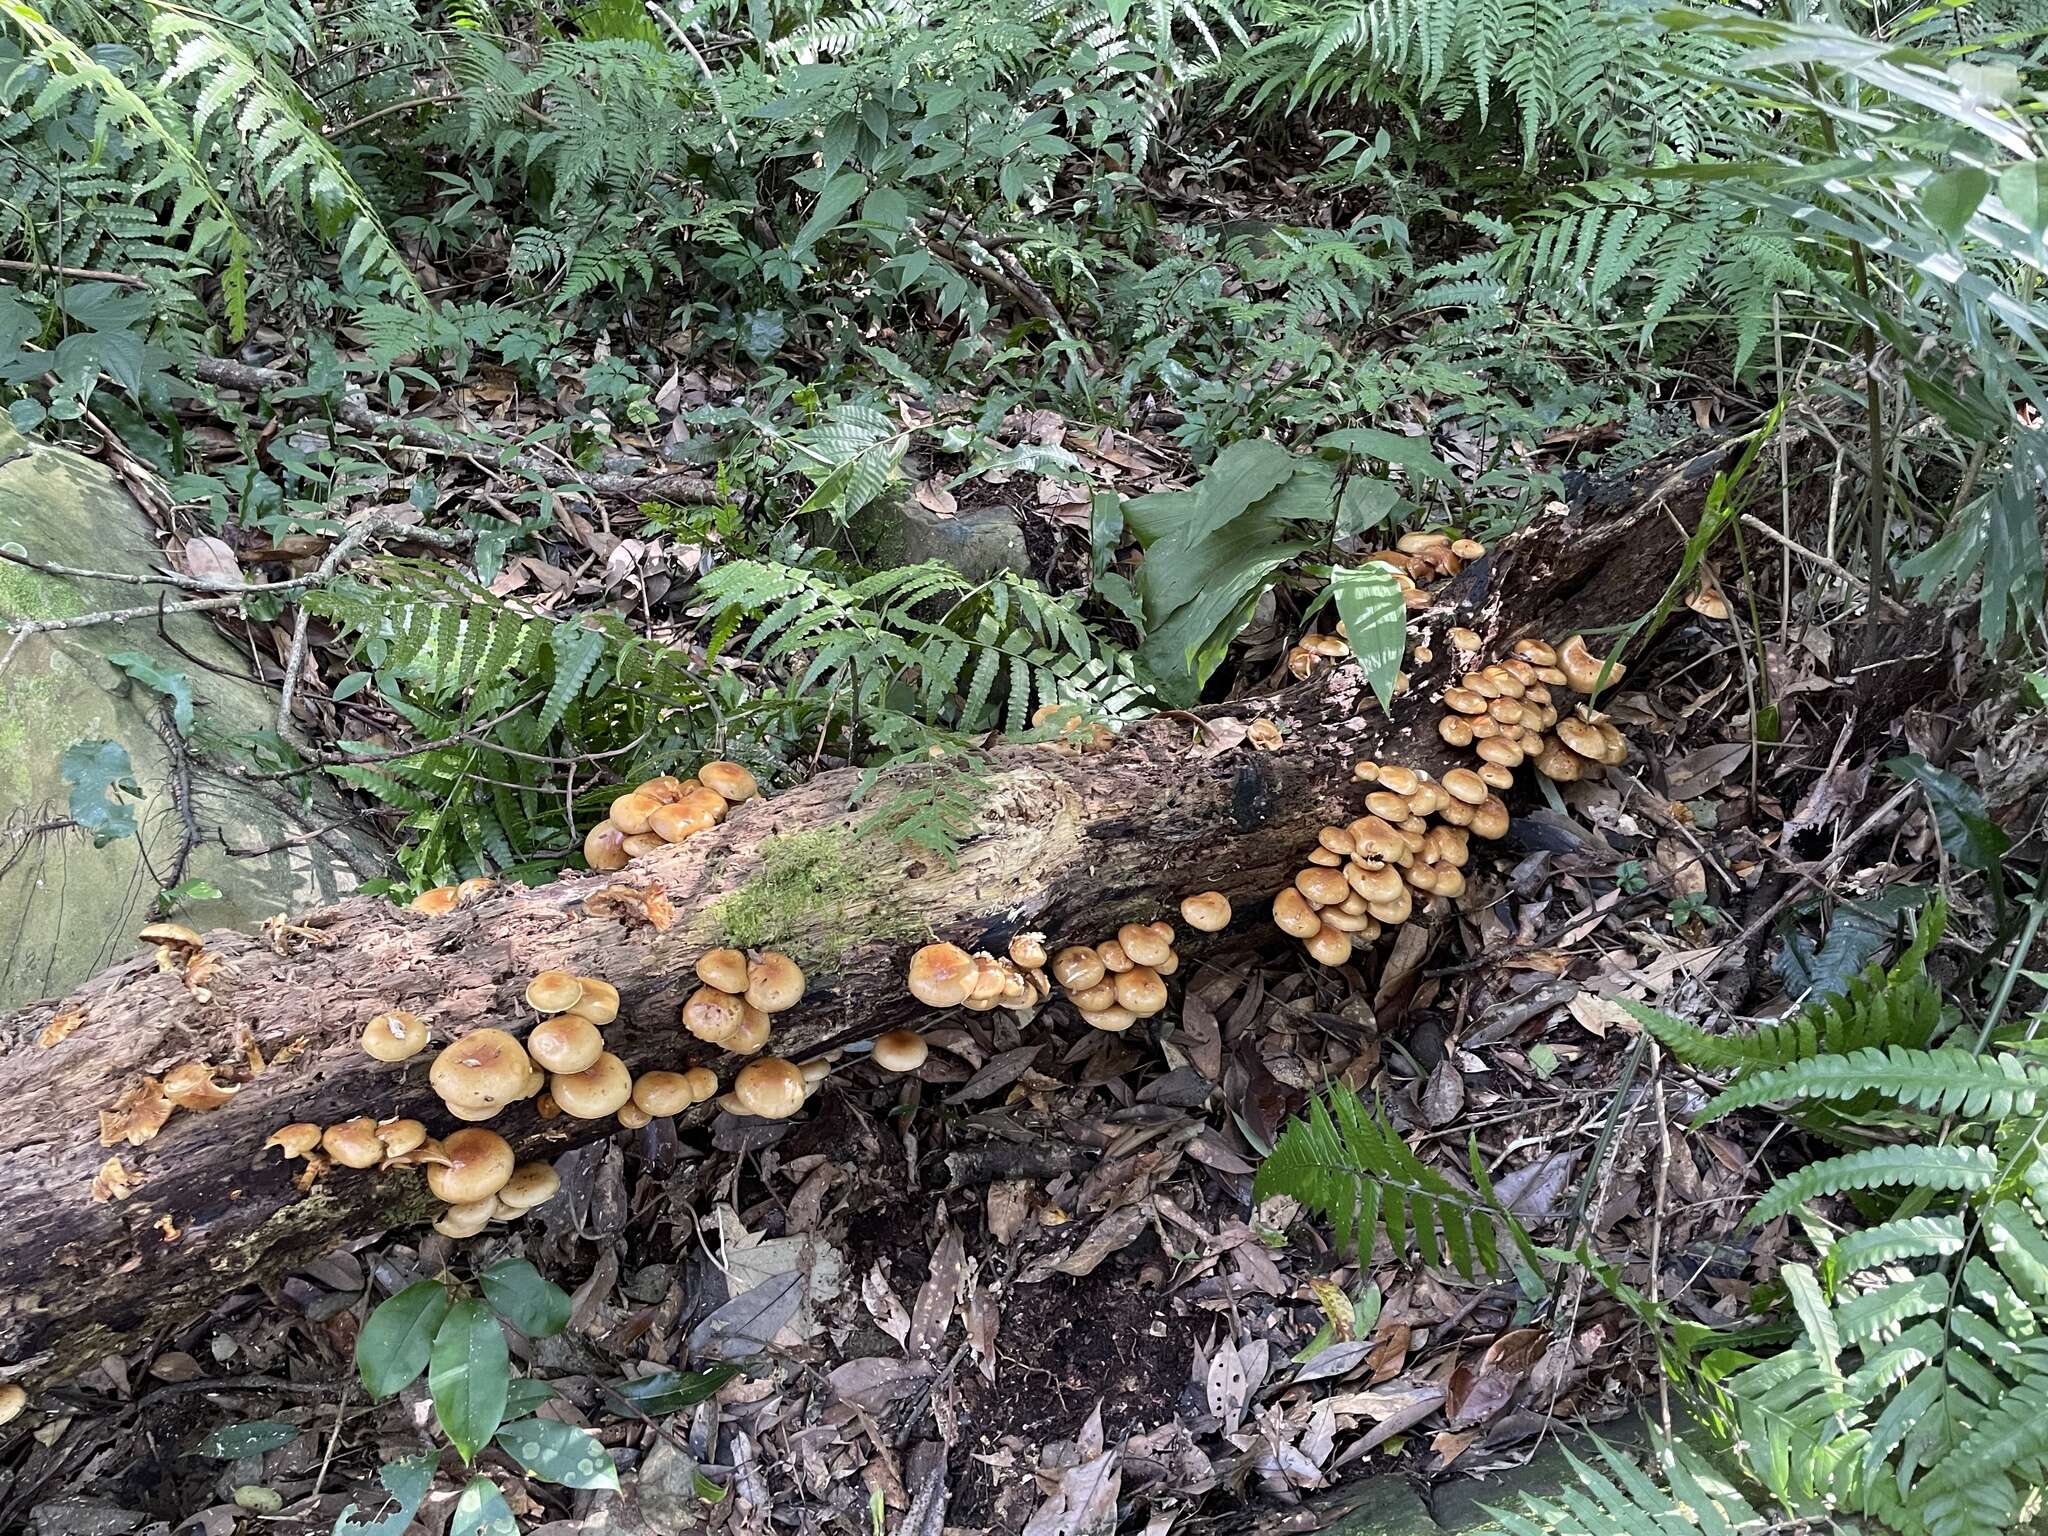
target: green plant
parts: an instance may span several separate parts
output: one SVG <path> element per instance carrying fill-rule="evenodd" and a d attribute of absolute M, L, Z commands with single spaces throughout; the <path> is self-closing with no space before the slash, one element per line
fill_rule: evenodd
<path fill-rule="evenodd" d="M 1365 1252 L 1382 1230 L 1397 1259 L 1415 1255 L 1432 1267 L 1449 1261 L 1464 1276 L 1500 1269 L 1499 1237 L 1504 1232 L 1534 1271 L 1536 1256 L 1522 1227 L 1495 1195 L 1474 1141 L 1469 1149 L 1469 1168 L 1476 1192 L 1462 1189 L 1444 1174 L 1421 1162 L 1393 1126 L 1342 1085 L 1332 1085 L 1322 1096 L 1310 1099 L 1305 1115 L 1291 1118 L 1260 1167 L 1254 1182 L 1254 1199 L 1284 1194 L 1332 1222 L 1339 1250 Z"/>
<path fill-rule="evenodd" d="M 380 1303 L 364 1323 L 355 1350 L 358 1375 L 373 1398 L 391 1397 L 425 1374 L 437 1424 L 467 1465 L 488 1445 L 494 1445 L 535 1477 L 575 1489 L 618 1489 L 618 1477 L 608 1452 L 586 1429 L 535 1413 L 554 1393 L 544 1382 L 511 1376 L 505 1330 L 509 1326 L 529 1338 L 553 1337 L 568 1324 L 570 1300 L 523 1259 L 507 1259 L 480 1271 L 473 1286 L 456 1285 L 446 1276 L 415 1283 Z M 458 1499 L 452 1530 L 516 1536 L 517 1525 L 491 1479 L 477 1476 Z M 348 1536 L 350 1510 L 336 1523 L 336 1536 Z M 386 1480 L 387 1489 L 402 1503 L 412 1485 L 403 1490 Z"/>
<path fill-rule="evenodd" d="M 1627 1453 L 1595 1438 L 1599 1462 L 1587 1461 L 1568 1449 L 1565 1454 L 1578 1484 L 1554 1497 L 1523 1496 L 1521 1511 L 1493 1510 L 1503 1530 L 1514 1536 L 1687 1536 L 1696 1532 L 1706 1536 L 1766 1536 L 1783 1528 L 1775 1518 L 1757 1510 L 1737 1487 L 1701 1456 L 1680 1442 L 1658 1442 L 1656 1462 L 1666 1486 L 1653 1482 Z"/>

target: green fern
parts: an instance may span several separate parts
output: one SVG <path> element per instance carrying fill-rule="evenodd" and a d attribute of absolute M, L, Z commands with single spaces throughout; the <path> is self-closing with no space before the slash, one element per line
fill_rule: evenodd
<path fill-rule="evenodd" d="M 1334 1084 L 1325 1095 L 1310 1100 L 1305 1115 L 1290 1120 L 1255 1176 L 1254 1199 L 1284 1194 L 1331 1221 L 1340 1251 L 1366 1245 L 1382 1230 L 1397 1258 L 1417 1255 L 1425 1265 L 1450 1264 L 1465 1276 L 1499 1269 L 1499 1235 L 1504 1231 L 1519 1249 L 1529 1249 L 1525 1232 L 1494 1196 L 1474 1145 L 1470 1166 L 1479 1194 L 1470 1193 L 1419 1160 L 1394 1128 L 1348 1089 Z"/>
<path fill-rule="evenodd" d="M 1782 1526 L 1759 1511 L 1709 1463 L 1681 1442 L 1658 1442 L 1657 1462 L 1667 1486 L 1657 1486 L 1626 1453 L 1595 1437 L 1600 1463 L 1588 1462 L 1567 1448 L 1565 1454 L 1577 1484 L 1551 1497 L 1523 1496 L 1521 1512 L 1493 1509 L 1502 1530 L 1513 1536 L 1766 1536 Z"/>
<path fill-rule="evenodd" d="M 1825 1099 L 1853 1102 L 1880 1094 L 1905 1107 L 1929 1113 L 1999 1119 L 2031 1113 L 2048 1085 L 2048 1064 L 2030 1063 L 2017 1056 L 1981 1054 L 1957 1047 L 1918 1051 L 1897 1046 L 1869 1047 L 1846 1054 L 1815 1057 L 1789 1066 L 1757 1072 L 1718 1094 L 1694 1119 L 1695 1128 L 1740 1109 L 1786 1100 Z"/>
<path fill-rule="evenodd" d="M 1905 1145 L 1874 1147 L 1809 1164 L 1776 1184 L 1751 1210 L 1748 1220 L 1757 1225 L 1789 1212 L 1796 1205 L 1830 1194 L 1895 1186 L 1942 1192 L 1989 1190 L 1998 1175 L 1996 1155 L 1987 1147 Z"/>

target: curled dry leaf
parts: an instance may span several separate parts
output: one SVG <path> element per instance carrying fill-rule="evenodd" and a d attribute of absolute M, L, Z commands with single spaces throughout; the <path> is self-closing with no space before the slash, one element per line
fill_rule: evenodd
<path fill-rule="evenodd" d="M 127 1169 L 118 1155 L 108 1159 L 97 1172 L 91 1184 L 90 1197 L 96 1204 L 127 1199 L 144 1181 L 144 1175 Z"/>
<path fill-rule="evenodd" d="M 166 1074 L 162 1085 L 164 1094 L 175 1107 L 196 1111 L 216 1109 L 229 1102 L 239 1090 L 238 1085 L 223 1085 L 214 1081 L 214 1068 L 205 1062 L 189 1061 L 173 1068 Z"/>
<path fill-rule="evenodd" d="M 100 1111 L 100 1145 L 112 1146 L 123 1141 L 139 1146 L 155 1136 L 172 1113 L 173 1106 L 157 1078 L 145 1075 L 126 1089 L 109 1109 Z"/>
<path fill-rule="evenodd" d="M 1246 731 L 1245 739 L 1255 749 L 1261 751 L 1276 751 L 1284 744 L 1284 737 L 1280 727 L 1270 718 L 1262 717 L 1253 721 Z"/>

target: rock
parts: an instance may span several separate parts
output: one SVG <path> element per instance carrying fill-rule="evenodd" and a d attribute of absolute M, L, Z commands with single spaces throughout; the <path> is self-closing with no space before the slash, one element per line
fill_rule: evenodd
<path fill-rule="evenodd" d="M 321 831 L 348 814 L 341 797 L 315 774 L 297 782 L 305 802 L 284 786 L 252 787 L 208 767 L 206 757 L 230 737 L 274 729 L 275 695 L 247 675 L 247 662 L 203 613 L 152 620 L 31 636 L 0 676 L 0 928 L 0 1008 L 60 993 L 129 950 L 177 859 L 189 818 L 197 832 L 182 878 L 211 882 L 222 898 L 194 902 L 172 916 L 198 927 L 242 925 L 330 903 L 384 866 L 384 851 L 360 830 Z M 0 542 L 53 564 L 146 574 L 162 561 L 140 513 L 109 471 L 74 453 L 29 442 L 0 416 Z M 138 833 L 94 845 L 72 824 L 60 760 L 75 743 L 102 741 L 124 748 L 143 794 L 126 797 Z M 54 577 L 0 562 L 0 622 L 144 606 L 168 589 Z M 162 699 L 105 659 L 117 652 L 138 652 L 157 668 L 189 678 L 193 696 L 189 794 L 165 739 Z M 226 848 L 261 849 L 303 835 L 304 844 L 249 858 L 231 857 Z"/>
<path fill-rule="evenodd" d="M 907 496 L 899 504 L 875 511 L 868 520 L 872 532 L 873 560 L 878 565 L 906 565 L 935 560 L 947 564 L 972 581 L 981 581 L 1004 570 L 1029 575 L 1030 562 L 1022 530 L 1012 509 L 1001 505 L 964 508 L 945 518 Z"/>

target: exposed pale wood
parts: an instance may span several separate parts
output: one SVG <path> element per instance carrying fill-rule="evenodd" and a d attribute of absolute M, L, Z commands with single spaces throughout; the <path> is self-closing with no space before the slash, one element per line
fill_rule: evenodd
<path fill-rule="evenodd" d="M 721 829 L 634 864 L 620 877 L 575 876 L 539 888 L 505 888 L 438 920 L 361 897 L 296 920 L 320 937 L 280 952 L 259 934 L 212 932 L 206 946 L 224 962 L 202 998 L 142 952 L 63 999 L 0 1018 L 0 1300 L 0 1376 L 43 1381 L 142 1343 L 245 1283 L 425 1209 L 417 1175 L 334 1172 L 304 1195 L 264 1138 L 284 1122 L 407 1113 L 452 1130 L 426 1086 L 427 1054 L 402 1068 L 374 1063 L 353 1042 L 369 1014 L 404 1007 L 429 1018 L 439 1040 L 479 1024 L 523 1025 L 525 980 L 549 965 L 608 978 L 624 999 L 607 1041 L 637 1071 L 708 1057 L 676 1024 L 697 954 L 727 937 L 716 902 L 821 858 L 830 889 L 790 908 L 779 940 L 810 972 L 810 994 L 778 1021 L 773 1051 L 798 1057 L 919 1017 L 899 978 L 911 945 L 933 935 L 998 950 L 1015 929 L 1044 929 L 1060 941 L 1100 938 L 1121 921 L 1171 912 L 1181 894 L 1212 886 L 1228 892 L 1239 911 L 1232 933 L 1266 923 L 1271 893 L 1291 876 L 1321 822 L 1358 811 L 1349 767 L 1361 754 L 1439 771 L 1449 763 L 1434 731 L 1452 622 L 1497 640 L 1623 622 L 1648 608 L 1671 575 L 1711 455 L 1650 496 L 1647 480 L 1578 514 L 1555 510 L 1459 577 L 1437 611 L 1410 624 L 1435 636 L 1437 658 L 1383 717 L 1349 666 L 1277 696 L 1206 712 L 1278 723 L 1285 747 L 1196 756 L 1191 719 L 1169 715 L 1134 728 L 1113 751 L 1076 760 L 1041 749 L 997 749 L 978 827 L 956 866 L 853 834 L 852 773 L 837 771 L 738 810 Z M 197 1057 L 233 1068 L 253 1041 L 269 1064 L 224 1109 L 175 1115 L 157 1137 L 136 1148 L 100 1145 L 97 1116 L 136 1078 Z M 663 888 L 678 916 L 665 933 L 585 916 L 583 898 L 612 879 Z M 609 1123 L 540 1122 L 522 1105 L 496 1124 L 532 1157 L 608 1132 Z M 126 1200 L 93 1201 L 94 1172 L 115 1154 L 142 1182 Z M 53 1046 L 37 1043 L 54 1016 L 80 1010 L 84 1022 Z"/>

